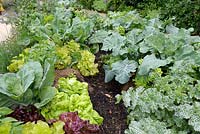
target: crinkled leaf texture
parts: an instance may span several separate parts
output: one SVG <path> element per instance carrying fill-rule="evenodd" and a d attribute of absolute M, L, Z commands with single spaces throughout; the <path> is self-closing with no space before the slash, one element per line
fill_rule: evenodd
<path fill-rule="evenodd" d="M 103 48 L 102 46 L 101 50 L 108 51 L 112 51 L 112 54 L 113 56 L 122 55 L 128 52 L 127 51 L 125 48 L 121 48 L 126 45 L 125 44 L 126 39 L 123 35 L 122 37 L 119 33 L 111 33 L 113 34 L 109 36 L 103 40 Z"/>
<path fill-rule="evenodd" d="M 77 112 L 68 112 L 66 113 L 62 113 L 59 117 L 59 119 L 65 123 L 64 129 L 65 131 L 66 132 L 70 134 L 91 134 L 98 133 L 100 129 L 98 125 L 92 124 L 89 123 L 89 121 L 83 120 L 79 117 Z"/>
<path fill-rule="evenodd" d="M 33 122 L 28 122 L 25 124 L 23 126 L 22 134 L 52 134 L 52 130 L 50 128 L 48 124 L 42 121 L 37 121 L 37 123 Z"/>
<path fill-rule="evenodd" d="M 42 115 L 47 119 L 54 119 L 59 117 L 59 115 L 65 112 L 73 112 L 77 111 L 80 118 L 84 120 L 89 120 L 91 124 L 102 124 L 103 120 L 103 119 L 93 108 L 92 101 L 91 103 L 90 97 L 88 91 L 88 85 L 87 83 L 78 81 L 76 78 L 60 78 L 58 82 L 58 90 L 61 92 L 57 92 L 56 96 L 51 100 L 51 102 L 44 106 L 41 111 Z"/>
<path fill-rule="evenodd" d="M 21 122 L 19 122 L 15 119 L 14 118 L 6 117 L 7 118 L 0 119 L 0 133 L 3 134 L 21 134 L 22 132 Z"/>
<path fill-rule="evenodd" d="M 131 73 L 136 72 L 136 69 L 138 65 L 137 62 L 136 62 L 132 60 L 128 60 L 128 58 L 126 59 L 125 60 L 116 62 L 111 65 L 112 67 L 112 69 L 110 70 L 108 70 L 109 68 L 105 66 L 104 68 L 105 70 L 105 82 L 108 82 L 112 80 L 115 75 L 115 80 L 122 84 L 124 84 L 129 81 L 130 77 L 131 77 Z"/>
<path fill-rule="evenodd" d="M 167 129 L 167 127 L 165 123 L 157 121 L 158 120 L 154 120 L 150 118 L 145 118 L 143 119 L 142 119 L 138 121 L 131 121 L 131 123 L 129 125 L 129 129 L 127 130 L 125 130 L 125 134 L 172 134 L 171 130 Z"/>

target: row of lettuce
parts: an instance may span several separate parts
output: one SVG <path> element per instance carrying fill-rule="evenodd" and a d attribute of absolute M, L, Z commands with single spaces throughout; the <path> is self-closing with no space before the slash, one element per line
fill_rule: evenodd
<path fill-rule="evenodd" d="M 63 69 L 68 67 L 78 69 L 82 75 L 87 76 L 98 74 L 97 64 L 94 63 L 95 57 L 92 52 L 100 51 L 98 50 L 109 52 L 101 57 L 104 62 L 105 78 L 105 83 L 114 79 L 122 84 L 133 81 L 134 88 L 122 92 L 122 95 L 117 96 L 118 101 L 123 100 L 129 114 L 128 119 L 129 126 L 125 133 L 130 134 L 146 133 L 151 134 L 169 133 L 170 134 L 185 134 L 190 133 L 195 134 L 200 132 L 200 95 L 199 81 L 200 67 L 200 37 L 190 35 L 193 29 L 178 28 L 172 25 L 170 21 L 163 22 L 156 18 L 142 18 L 136 11 L 122 12 L 110 12 L 106 15 L 101 15 L 83 10 L 79 11 L 70 6 L 70 1 L 62 1 L 51 3 L 44 3 L 39 6 L 32 1 L 27 9 L 22 12 L 19 30 L 24 35 L 20 43 L 28 47 L 18 56 L 13 58 L 8 68 L 9 71 L 18 73 L 5 74 L 4 84 L 8 76 L 13 79 L 9 84 L 18 83 L 16 79 L 22 79 L 25 75 L 24 69 L 33 70 L 33 66 L 41 66 L 44 68 L 42 77 L 35 79 L 27 74 L 25 81 L 29 76 L 32 81 L 21 82 L 23 86 L 19 86 L 21 92 L 12 88 L 8 88 L 8 93 L 2 90 L 7 97 L 9 92 L 13 91 L 11 97 L 14 101 L 19 100 L 19 104 L 33 100 L 36 107 L 41 108 L 42 115 L 47 119 L 57 118 L 64 112 L 72 112 L 77 111 L 81 119 L 87 119 L 93 124 L 102 124 L 102 119 L 95 111 L 91 110 L 92 106 L 84 85 L 72 78 L 64 78 L 59 81 L 58 90 L 47 88 L 43 86 L 48 84 L 42 84 L 53 80 L 44 80 L 47 78 L 53 78 L 48 72 L 49 68 Z M 69 87 L 71 81 L 76 81 L 77 84 L 76 88 Z M 17 98 L 15 97 L 23 94 L 34 99 L 26 98 Z M 82 106 L 83 100 L 87 100 L 87 108 Z M 27 16 L 28 12 L 32 14 Z M 40 73 L 32 73 L 36 75 Z M 87 110 L 90 110 L 89 115 Z"/>

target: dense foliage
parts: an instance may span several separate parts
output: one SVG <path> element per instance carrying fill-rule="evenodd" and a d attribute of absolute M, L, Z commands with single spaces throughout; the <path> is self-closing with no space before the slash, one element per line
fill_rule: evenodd
<path fill-rule="evenodd" d="M 44 43 L 36 44 L 30 48 L 28 48 L 24 49 L 22 53 L 12 58 L 11 63 L 7 68 L 10 72 L 15 72 L 19 70 L 26 63 L 30 61 L 38 61 L 42 64 L 44 64 L 45 59 L 49 58 L 51 59 L 55 58 L 55 68 L 58 69 L 63 69 L 68 67 L 72 67 L 79 70 L 82 75 L 87 76 L 94 75 L 98 73 L 98 68 L 97 70 L 98 65 L 94 63 L 95 59 L 95 56 L 88 50 L 83 50 L 81 49 L 79 44 L 74 41 L 71 41 L 66 44 L 62 46 L 55 45 L 53 42 L 47 42 L 45 41 Z"/>
<path fill-rule="evenodd" d="M 134 70 L 135 74 L 133 80 L 136 87 L 130 88 L 127 92 L 123 91 L 121 96 L 118 96 L 118 100 L 123 99 L 125 105 L 128 109 L 129 115 L 128 117 L 129 121 L 129 128 L 125 132 L 126 134 L 149 133 L 147 134 L 160 133 L 168 133 L 172 134 L 183 133 L 183 134 L 190 133 L 195 134 L 200 132 L 199 125 L 200 116 L 199 109 L 199 81 L 200 53 L 199 48 L 200 40 L 200 36 L 190 36 L 191 30 L 180 29 L 171 25 L 167 25 L 153 18 L 152 20 L 145 24 L 144 30 L 138 29 L 133 29 L 131 32 L 132 36 L 131 41 L 132 45 L 127 46 L 135 49 L 130 54 L 136 58 L 138 63 L 137 70 Z M 112 70 L 108 72 L 107 76 L 109 79 L 112 74 L 117 72 L 113 69 L 119 61 L 115 59 L 111 66 Z M 128 68 L 131 64 L 125 63 L 127 72 L 131 72 Z M 129 54 L 129 50 L 124 52 Z M 124 62 L 128 59 L 124 58 Z"/>
<path fill-rule="evenodd" d="M 27 122 L 38 122 L 36 121 L 41 120 L 45 121 L 45 118 L 41 115 L 39 110 L 33 105 L 30 105 L 26 106 L 17 106 L 12 113 L 11 113 L 6 116 L 11 117 L 17 119 L 18 121 L 26 123 Z"/>
<path fill-rule="evenodd" d="M 39 62 L 29 62 L 22 67 L 17 73 L 8 73 L 1 75 L 0 80 L 0 97 L 1 95 L 0 102 L 0 106 L 4 106 L 11 107 L 14 105 L 26 105 L 33 104 L 37 107 L 41 107 L 48 103 L 55 95 L 56 91 L 54 87 L 51 87 L 53 83 L 54 77 L 53 68 L 51 65 L 50 60 L 45 60 L 45 62 L 43 68 Z"/>
<path fill-rule="evenodd" d="M 128 91 L 123 91 L 122 94 L 117 96 L 118 101 L 122 100 L 127 108 L 129 113 L 128 118 L 129 128 L 124 132 L 127 134 L 136 134 L 140 133 L 157 134 L 163 133 L 176 134 L 196 134 L 200 132 L 200 106 L 199 102 L 200 98 L 200 46 L 200 36 L 191 36 L 193 29 L 178 28 L 172 25 L 170 21 L 161 21 L 153 12 L 144 18 L 136 11 L 109 12 L 105 15 L 79 10 L 72 6 L 77 4 L 71 1 L 50 1 L 46 3 L 39 3 L 35 0 L 28 1 L 24 0 L 15 2 L 21 9 L 16 23 L 21 34 L 20 38 L 21 45 L 27 47 L 22 53 L 13 59 L 8 67 L 8 70 L 16 73 L 8 73 L 0 75 L 0 117 L 0 133 L 12 133 L 21 132 L 25 134 L 28 132 L 35 134 L 46 133 L 67 133 L 71 134 L 78 133 L 95 133 L 99 131 L 99 125 L 103 124 L 103 119 L 93 108 L 88 91 L 88 87 L 87 83 L 78 81 L 75 77 L 62 78 L 59 80 L 57 89 L 52 86 L 54 78 L 53 73 L 54 69 L 74 68 L 80 71 L 82 75 L 87 76 L 98 74 L 97 64 L 95 64 L 95 56 L 91 51 L 96 52 L 100 50 L 107 53 L 102 57 L 105 73 L 105 82 L 110 82 L 113 78 L 121 84 L 125 84 L 130 81 L 133 81 L 135 87 L 131 87 Z M 148 2 L 144 1 L 126 1 L 116 0 L 104 1 L 96 0 L 94 1 L 87 1 L 87 7 L 105 11 L 112 5 L 115 10 L 115 5 L 123 5 L 130 4 L 141 9 L 146 8 L 149 3 L 152 3 L 149 7 L 161 7 L 161 16 L 168 17 L 163 13 L 165 5 L 172 12 L 172 16 L 176 15 L 177 11 L 170 8 L 172 3 L 176 9 L 180 9 L 180 3 L 176 1 L 170 1 L 163 3 L 164 0 L 156 3 L 152 1 Z M 28 105 L 31 104 L 40 109 L 45 121 L 29 122 L 39 120 L 30 117 L 31 111 L 27 111 L 23 109 L 17 110 L 12 113 L 11 108 L 21 105 Z M 19 113 L 19 116 L 11 116 L 26 123 L 25 124 L 7 116 Z M 199 8 L 194 6 L 194 13 L 198 12 Z M 20 116 L 23 111 L 24 113 L 25 120 Z M 148 11 L 142 9 L 144 16 Z M 84 4 L 84 0 L 78 1 Z M 189 7 L 191 1 L 187 1 Z M 50 124 L 46 123 L 50 119 Z"/>
<path fill-rule="evenodd" d="M 200 34 L 200 19 L 199 15 L 200 9 L 200 1 L 198 0 L 147 0 L 98 0 L 92 1 L 80 0 L 76 0 L 85 7 L 90 9 L 92 8 L 98 11 L 110 11 L 108 10 L 117 11 L 115 10 L 122 11 L 136 9 L 140 11 L 143 16 L 149 16 L 150 14 L 154 14 L 153 16 L 155 16 L 155 12 L 157 12 L 156 14 L 160 14 L 163 20 L 171 18 L 175 18 L 174 24 L 179 27 L 189 28 L 192 27 L 194 28 L 194 34 Z"/>
<path fill-rule="evenodd" d="M 42 115 L 47 119 L 51 119 L 58 118 L 58 117 L 61 113 L 68 112 L 75 112 L 77 111 L 80 118 L 85 120 L 89 120 L 91 124 L 102 124 L 103 120 L 103 118 L 94 110 L 91 102 L 90 97 L 88 93 L 88 84 L 84 82 L 80 82 L 74 78 L 60 78 L 58 84 L 58 89 L 59 91 L 53 99 L 52 101 L 42 108 Z"/>
<path fill-rule="evenodd" d="M 98 125 L 90 124 L 89 121 L 85 121 L 79 118 L 78 113 L 76 112 L 67 112 L 69 113 L 64 113 L 60 115 L 59 119 L 65 123 L 64 128 L 64 129 L 66 133 L 67 134 L 94 134 L 99 132 L 99 127 Z"/>
<path fill-rule="evenodd" d="M 155 10 L 155 9 L 160 11 L 160 14 L 162 19 L 175 18 L 174 20 L 174 24 L 179 27 L 188 28 L 193 27 L 194 29 L 193 35 L 194 34 L 200 34 L 200 19 L 199 15 L 200 9 L 199 4 L 200 6 L 200 1 L 198 0 L 158 0 L 159 1 L 151 0 L 144 0 L 136 5 L 136 9 L 137 8 L 140 10 L 143 15 L 148 15 L 150 10 Z"/>

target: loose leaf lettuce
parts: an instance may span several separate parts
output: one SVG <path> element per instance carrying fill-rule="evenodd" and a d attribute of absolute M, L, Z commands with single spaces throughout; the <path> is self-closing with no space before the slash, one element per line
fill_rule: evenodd
<path fill-rule="evenodd" d="M 81 53 L 81 58 L 75 66 L 75 68 L 78 68 L 80 70 L 81 74 L 85 76 L 89 76 L 97 74 L 99 72 L 98 69 L 98 64 L 96 64 L 94 63 L 95 59 L 95 57 L 92 53 L 87 50 L 83 50 L 79 52 Z"/>
<path fill-rule="evenodd" d="M 52 101 L 43 107 L 41 112 L 43 116 L 47 119 L 51 119 L 58 118 L 61 113 L 68 112 L 73 112 L 77 111 L 80 118 L 85 120 L 89 120 L 91 124 L 102 124 L 103 120 L 103 119 L 93 108 L 88 92 L 88 86 L 86 83 L 77 81 L 76 78 L 60 78 L 58 84 L 58 88 L 60 92 L 57 93 L 55 97 L 51 100 Z"/>
<path fill-rule="evenodd" d="M 99 127 L 98 125 L 90 124 L 89 121 L 85 121 L 83 120 L 79 117 L 77 112 L 69 112 L 67 113 L 62 113 L 59 117 L 59 119 L 65 123 L 64 128 L 65 132 L 68 133 L 68 132 L 76 134 L 76 133 L 81 134 L 91 134 L 98 133 L 99 131 Z"/>
<path fill-rule="evenodd" d="M 48 134 L 52 134 L 52 131 L 48 125 L 48 124 L 42 121 L 37 121 L 37 123 L 33 122 L 29 122 L 23 125 L 23 127 L 22 134 L 45 134 L 43 133 Z"/>
<path fill-rule="evenodd" d="M 19 122 L 13 118 L 7 117 L 6 118 L 0 119 L 0 133 L 5 134 L 19 134 L 19 133 L 21 134 L 22 132 L 21 122 Z"/>

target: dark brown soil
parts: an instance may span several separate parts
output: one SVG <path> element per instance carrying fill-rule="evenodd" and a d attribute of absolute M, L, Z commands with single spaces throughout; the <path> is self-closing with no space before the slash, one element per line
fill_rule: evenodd
<path fill-rule="evenodd" d="M 121 93 L 122 85 L 121 85 L 115 81 L 111 81 L 110 83 L 105 83 L 104 80 L 104 71 L 102 67 L 102 65 L 99 58 L 99 54 L 97 54 L 96 57 L 97 57 L 97 61 L 99 64 L 99 71 L 100 71 L 98 75 L 93 77 L 89 77 L 85 78 L 85 81 L 88 82 L 90 88 L 92 88 L 93 89 L 88 91 L 90 91 L 91 102 L 92 101 L 94 108 L 100 115 L 104 117 L 104 121 L 102 126 L 101 127 L 101 133 L 99 134 L 124 134 L 124 131 L 127 127 L 127 123 L 126 125 L 127 118 L 126 120 L 127 115 L 126 110 L 122 103 L 118 104 L 115 104 L 116 102 L 115 96 Z"/>

